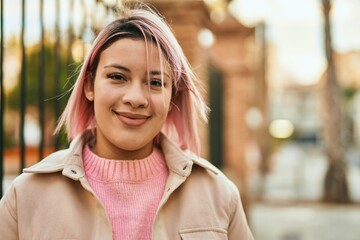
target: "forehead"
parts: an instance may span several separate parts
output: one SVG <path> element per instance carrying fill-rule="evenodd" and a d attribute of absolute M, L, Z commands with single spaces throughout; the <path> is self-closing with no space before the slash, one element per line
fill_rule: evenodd
<path fill-rule="evenodd" d="M 111 61 L 122 62 L 134 62 L 138 64 L 144 63 L 144 61 L 147 65 L 158 66 L 163 65 L 163 68 L 166 68 L 167 64 L 166 60 L 162 52 L 155 43 L 141 39 L 126 38 L 122 38 L 115 41 L 108 47 L 101 52 L 100 57 L 100 62 L 107 62 Z"/>

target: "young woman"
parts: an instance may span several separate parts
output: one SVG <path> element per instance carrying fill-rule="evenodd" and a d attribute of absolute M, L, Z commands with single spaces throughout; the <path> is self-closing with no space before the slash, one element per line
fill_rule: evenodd
<path fill-rule="evenodd" d="M 15 239 L 126 239 L 148 239 L 165 240 L 188 239 L 220 239 L 249 240 L 254 239 L 249 229 L 237 188 L 218 169 L 199 157 L 199 143 L 196 126 L 197 114 L 206 119 L 207 108 L 194 84 L 196 78 L 171 30 L 161 17 L 149 9 L 131 9 L 121 18 L 112 22 L 99 33 L 83 65 L 65 110 L 60 120 L 57 130 L 65 126 L 71 142 L 69 149 L 56 152 L 37 164 L 28 168 L 15 180 L 0 202 L 0 238 L 8 240 Z"/>

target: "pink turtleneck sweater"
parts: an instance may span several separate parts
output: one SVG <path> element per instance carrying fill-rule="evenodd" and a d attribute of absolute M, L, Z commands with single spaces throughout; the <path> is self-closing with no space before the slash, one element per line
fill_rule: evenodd
<path fill-rule="evenodd" d="M 112 225 L 113 239 L 132 240 L 150 240 L 152 233 L 152 227 L 157 208 L 164 192 L 165 185 L 168 175 L 168 171 L 163 154 L 159 148 L 155 147 L 151 155 L 142 160 L 113 160 L 101 158 L 93 153 L 86 144 L 83 151 L 84 166 L 86 177 L 90 185 L 104 206 Z"/>

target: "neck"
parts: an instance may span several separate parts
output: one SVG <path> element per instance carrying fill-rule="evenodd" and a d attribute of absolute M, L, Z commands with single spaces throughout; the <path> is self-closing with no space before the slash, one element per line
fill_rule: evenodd
<path fill-rule="evenodd" d="M 95 143 L 94 145 L 90 147 L 93 152 L 100 157 L 108 159 L 125 160 L 134 160 L 143 159 L 147 157 L 152 153 L 153 149 L 153 143 L 150 143 L 143 147 L 139 149 L 133 150 L 128 150 L 122 149 L 112 145 L 113 146 L 100 146 L 99 144 Z"/>

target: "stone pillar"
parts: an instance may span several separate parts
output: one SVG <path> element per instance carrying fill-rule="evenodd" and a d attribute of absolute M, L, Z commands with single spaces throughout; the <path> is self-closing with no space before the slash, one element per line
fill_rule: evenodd
<path fill-rule="evenodd" d="M 173 30 L 177 39 L 197 76 L 198 76 L 201 82 L 199 88 L 205 100 L 207 101 L 208 79 L 208 74 L 207 55 L 204 48 L 201 47 L 198 41 L 198 34 L 201 29 L 204 28 L 206 22 L 209 21 L 208 11 L 204 2 L 202 1 L 195 1 L 185 0 L 181 1 L 159 0 L 151 0 L 150 2 L 165 18 Z M 209 160 L 209 136 L 208 125 L 199 121 L 199 132 L 202 150 L 201 152 L 201 156 Z"/>
<path fill-rule="evenodd" d="M 247 174 L 246 151 L 254 136 L 247 125 L 245 118 L 246 114 L 253 101 L 256 80 L 251 66 L 253 62 L 254 30 L 243 26 L 232 17 L 228 16 L 221 24 L 213 25 L 212 30 L 215 35 L 216 40 L 214 45 L 211 49 L 210 55 L 212 64 L 216 66 L 223 74 L 223 123 L 224 143 L 223 147 L 224 157 L 224 171 L 237 185 L 241 191 L 243 200 L 246 204 L 247 180 Z"/>

